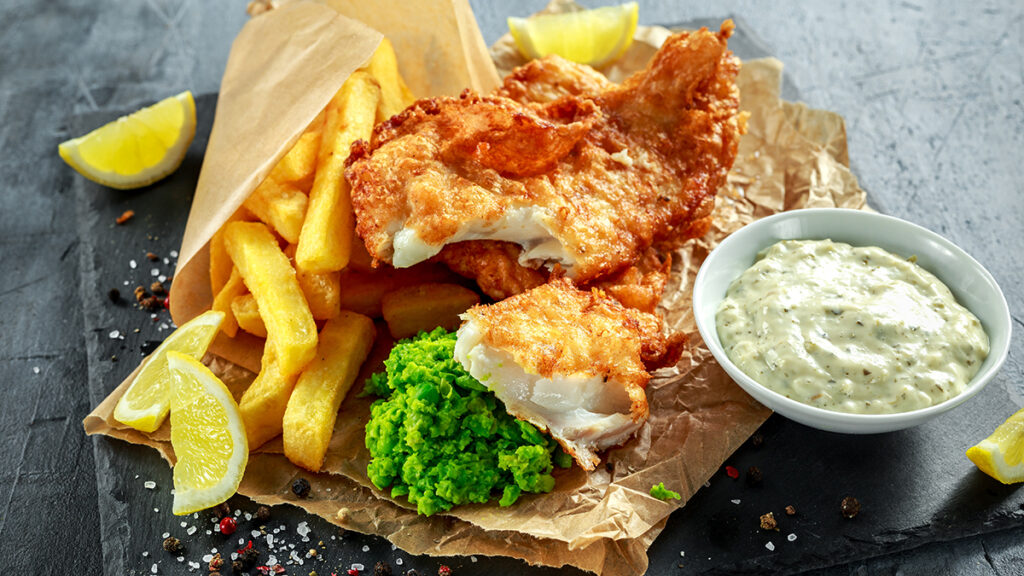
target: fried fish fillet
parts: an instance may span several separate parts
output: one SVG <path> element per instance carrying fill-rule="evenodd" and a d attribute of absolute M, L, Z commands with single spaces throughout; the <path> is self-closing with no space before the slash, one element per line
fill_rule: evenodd
<path fill-rule="evenodd" d="M 727 20 L 717 34 L 706 29 L 671 36 L 645 69 L 617 86 L 564 61 L 545 60 L 513 73 L 498 96 L 481 96 L 468 91 L 457 98 L 435 98 L 420 101 L 375 129 L 372 140 L 354 144 L 346 173 L 351 185 L 358 232 L 372 257 L 402 268 L 437 255 L 445 245 L 470 240 L 498 240 L 520 245 L 519 263 L 534 268 L 541 266 L 582 283 L 620 271 L 637 261 L 648 247 L 692 235 L 711 211 L 715 194 L 733 163 L 746 118 L 738 112 L 739 94 L 734 82 L 740 63 L 726 48 L 734 24 Z"/>
<path fill-rule="evenodd" d="M 623 443 L 646 421 L 649 412 L 645 391 L 651 370 L 676 363 L 686 339 L 681 334 L 665 338 L 658 316 L 629 309 L 599 290 L 580 290 L 564 277 L 491 305 L 473 307 L 463 315 L 464 325 L 459 329 L 454 355 L 467 371 L 494 392 L 512 415 L 548 431 L 585 470 L 593 470 L 600 460 L 596 452 Z"/>

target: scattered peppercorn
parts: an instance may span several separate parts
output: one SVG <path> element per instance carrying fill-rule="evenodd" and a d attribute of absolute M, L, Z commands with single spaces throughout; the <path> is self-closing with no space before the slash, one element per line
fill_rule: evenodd
<path fill-rule="evenodd" d="M 760 516 L 760 528 L 763 530 L 778 530 L 777 522 L 772 511 Z"/>
<path fill-rule="evenodd" d="M 252 548 L 252 542 L 250 541 L 249 545 L 244 549 L 238 552 L 238 555 L 235 561 L 232 565 L 235 572 L 247 571 L 254 566 L 260 553 L 257 549 Z"/>
<path fill-rule="evenodd" d="M 446 565 L 441 565 L 438 570 L 438 576 L 450 576 L 452 572 L 450 567 Z"/>
<path fill-rule="evenodd" d="M 133 210 L 126 210 L 115 220 L 116 224 L 121 225 L 133 218 L 135 214 Z"/>
<path fill-rule="evenodd" d="M 271 514 L 270 513 L 270 508 L 262 505 L 258 507 L 256 514 L 257 518 L 261 521 L 265 521 L 269 519 Z"/>
<path fill-rule="evenodd" d="M 795 508 L 791 505 L 787 505 L 785 508 L 785 513 L 789 516 L 793 516 L 797 513 L 796 512 Z"/>
<path fill-rule="evenodd" d="M 229 516 L 225 516 L 220 520 L 219 525 L 222 534 L 227 536 L 232 534 L 236 531 L 237 527 L 235 519 Z"/>
<path fill-rule="evenodd" d="M 116 303 L 120 302 L 121 296 L 119 290 L 115 288 L 113 288 L 108 291 L 108 298 L 111 302 Z"/>
<path fill-rule="evenodd" d="M 309 481 L 304 478 L 298 478 L 292 482 L 291 491 L 299 498 L 304 498 L 308 496 L 311 487 Z"/>
<path fill-rule="evenodd" d="M 215 553 L 209 563 L 209 571 L 214 572 L 219 571 L 222 566 L 224 565 L 224 561 L 220 553 Z"/>
<path fill-rule="evenodd" d="M 762 485 L 763 479 L 763 475 L 760 469 L 756 466 L 752 466 L 748 468 L 746 475 L 746 482 L 749 486 L 753 487 Z"/>
<path fill-rule="evenodd" d="M 764 441 L 764 436 L 760 433 L 754 433 L 750 438 L 750 442 L 751 446 L 755 448 L 759 448 L 763 445 Z"/>
<path fill-rule="evenodd" d="M 725 469 L 727 476 L 733 479 L 737 479 L 739 476 L 739 470 L 732 466 L 726 466 Z"/>
<path fill-rule="evenodd" d="M 139 303 L 143 299 L 149 296 L 144 287 L 140 285 L 135 288 L 133 292 L 135 298 Z"/>
<path fill-rule="evenodd" d="M 151 284 L 150 289 L 151 292 L 156 295 L 163 295 L 167 292 L 164 286 L 161 282 L 156 281 Z"/>
<path fill-rule="evenodd" d="M 148 296 L 139 301 L 140 307 L 150 311 L 159 309 L 162 305 L 162 302 L 157 297 L 153 296 Z"/>
<path fill-rule="evenodd" d="M 847 496 L 841 501 L 841 512 L 843 516 L 848 519 L 854 518 L 859 512 L 861 508 L 861 504 L 855 497 Z"/>
<path fill-rule="evenodd" d="M 210 510 L 215 516 L 219 520 L 231 514 L 231 508 L 226 503 L 222 503 L 218 505 L 210 509 Z"/>
<path fill-rule="evenodd" d="M 184 551 L 184 547 L 180 540 L 172 536 L 170 536 L 163 541 L 163 549 L 169 553 L 178 554 Z"/>
<path fill-rule="evenodd" d="M 392 569 L 389 563 L 384 561 L 380 561 L 375 564 L 374 569 L 374 576 L 392 576 Z"/>

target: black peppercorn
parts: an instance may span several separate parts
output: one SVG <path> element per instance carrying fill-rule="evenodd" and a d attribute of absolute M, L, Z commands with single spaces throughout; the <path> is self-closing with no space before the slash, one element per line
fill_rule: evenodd
<path fill-rule="evenodd" d="M 848 519 L 852 519 L 859 513 L 861 506 L 860 502 L 855 498 L 851 496 L 846 496 L 841 503 L 841 512 L 843 516 Z"/>
<path fill-rule="evenodd" d="M 380 561 L 375 564 L 374 569 L 374 576 L 392 576 L 392 569 L 389 563 L 384 561 Z"/>
<path fill-rule="evenodd" d="M 305 498 L 309 493 L 311 487 L 309 481 L 304 478 L 298 478 L 291 484 L 291 489 L 294 494 L 300 498 Z"/>
<path fill-rule="evenodd" d="M 180 541 L 180 540 L 172 536 L 170 536 L 163 541 L 163 549 L 168 552 L 174 554 L 179 554 L 184 551 L 184 547 Z"/>
<path fill-rule="evenodd" d="M 752 466 L 748 468 L 746 475 L 746 482 L 749 486 L 753 487 L 761 485 L 763 481 L 763 475 L 760 469 L 756 466 Z"/>
<path fill-rule="evenodd" d="M 764 441 L 764 436 L 760 433 L 754 433 L 750 438 L 750 442 L 751 446 L 755 448 L 759 448 L 763 445 Z"/>
<path fill-rule="evenodd" d="M 269 519 L 271 514 L 270 513 L 270 507 L 262 505 L 258 507 L 256 514 L 257 518 L 261 521 L 265 521 Z"/>

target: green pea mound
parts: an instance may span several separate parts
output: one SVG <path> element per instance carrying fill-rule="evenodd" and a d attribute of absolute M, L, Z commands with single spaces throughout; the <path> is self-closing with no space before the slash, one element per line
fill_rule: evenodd
<path fill-rule="evenodd" d="M 553 465 L 568 468 L 572 459 L 551 439 L 531 424 L 511 417 L 502 403 L 454 359 L 455 333 L 439 329 L 397 342 L 385 363 L 386 373 L 376 373 L 368 380 L 364 393 L 382 396 L 371 405 L 371 417 L 366 427 L 365 443 L 372 457 L 367 470 L 370 479 L 381 491 L 390 486 L 393 499 L 404 496 L 417 506 L 418 513 L 428 516 L 464 503 L 484 503 L 500 495 L 499 506 L 511 506 L 523 492 L 548 493 L 554 488 Z"/>

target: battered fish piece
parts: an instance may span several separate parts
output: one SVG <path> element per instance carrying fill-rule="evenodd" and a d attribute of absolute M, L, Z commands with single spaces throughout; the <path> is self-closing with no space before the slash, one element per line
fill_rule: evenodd
<path fill-rule="evenodd" d="M 662 332 L 662 321 L 656 316 L 627 308 L 600 290 L 580 290 L 564 277 L 489 306 L 476 306 L 463 314 L 464 323 L 458 332 L 454 356 L 470 374 L 490 389 L 505 405 L 510 414 L 548 431 L 585 470 L 593 470 L 600 461 L 597 452 L 625 442 L 647 419 L 649 410 L 644 389 L 651 376 L 649 371 L 677 362 L 686 339 L 681 333 L 667 338 Z"/>
<path fill-rule="evenodd" d="M 582 283 L 621 271 L 636 262 L 651 245 L 676 242 L 703 229 L 713 206 L 713 198 L 734 161 L 746 118 L 738 112 L 739 94 L 734 82 L 740 63 L 726 48 L 734 24 L 727 20 L 718 34 L 703 30 L 671 36 L 645 69 L 616 86 L 575 65 L 549 58 L 513 73 L 498 96 L 481 96 L 467 91 L 457 98 L 423 99 L 375 129 L 371 142 L 354 144 L 346 173 L 351 185 L 358 232 L 372 257 L 403 268 L 436 255 L 447 245 L 468 240 L 496 240 L 519 244 L 518 262 L 526 267 L 551 269 Z"/>

